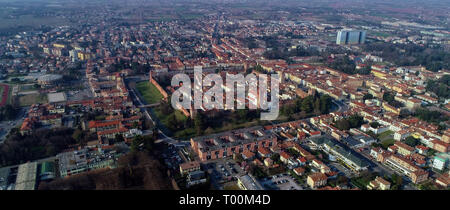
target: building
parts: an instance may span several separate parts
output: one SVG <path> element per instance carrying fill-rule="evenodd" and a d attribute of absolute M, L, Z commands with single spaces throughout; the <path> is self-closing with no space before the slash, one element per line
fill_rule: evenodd
<path fill-rule="evenodd" d="M 192 137 L 190 141 L 192 149 L 196 152 L 202 162 L 203 161 L 218 159 L 233 156 L 233 154 L 241 154 L 245 151 L 256 152 L 258 148 L 263 147 L 271 147 L 277 144 L 277 139 L 275 135 L 269 131 L 265 131 L 261 126 L 255 126 L 257 127 L 247 128 L 237 130 L 214 134 L 207 136 L 193 138 Z"/>
<path fill-rule="evenodd" d="M 280 161 L 284 163 L 284 164 L 288 164 L 289 160 L 291 160 L 293 157 L 288 153 L 284 151 L 283 150 L 280 154 Z"/>
<path fill-rule="evenodd" d="M 402 140 L 410 136 L 411 136 L 411 132 L 408 130 L 400 130 L 394 133 L 394 139 L 398 141 Z"/>
<path fill-rule="evenodd" d="M 435 155 L 435 156 L 433 160 L 433 168 L 437 169 L 441 171 L 443 171 L 448 165 L 450 158 L 450 154 L 448 153 L 442 153 Z"/>
<path fill-rule="evenodd" d="M 253 176 L 249 175 L 245 175 L 238 177 L 238 183 L 237 181 L 239 188 L 241 188 L 243 190 L 264 190 L 264 189 L 261 185 Z"/>
<path fill-rule="evenodd" d="M 390 185 L 391 183 L 380 177 L 376 177 L 376 179 L 370 182 L 368 186 L 367 187 L 368 189 L 377 190 L 388 190 L 390 189 Z"/>
<path fill-rule="evenodd" d="M 37 162 L 29 162 L 24 164 L 19 165 L 17 175 L 15 187 L 15 190 L 36 190 L 37 166 L 38 166 Z"/>
<path fill-rule="evenodd" d="M 362 158 L 363 157 L 358 157 L 351 149 L 334 140 L 326 138 L 321 138 L 323 139 L 319 139 L 311 140 L 317 145 L 321 145 L 321 148 L 341 161 L 348 167 L 357 172 L 363 171 L 367 169 L 369 167 L 369 163 Z"/>
<path fill-rule="evenodd" d="M 415 152 L 415 149 L 412 147 L 402 142 L 398 141 L 397 140 L 394 144 L 397 148 L 397 152 L 402 155 L 405 156 L 411 155 L 411 154 Z"/>
<path fill-rule="evenodd" d="M 47 162 L 43 162 L 40 166 L 39 177 L 40 180 L 50 180 L 55 178 L 56 176 L 55 167 L 55 163 L 53 162 L 45 161 Z"/>
<path fill-rule="evenodd" d="M 294 168 L 293 170 L 296 175 L 300 176 L 304 175 L 305 171 L 305 168 L 301 167 L 296 167 L 298 168 Z"/>
<path fill-rule="evenodd" d="M 198 171 L 193 171 L 188 173 L 186 181 L 187 181 L 187 186 L 188 188 L 192 186 L 204 183 L 208 182 L 207 181 L 205 174 L 205 172 L 200 170 L 196 170 Z"/>
<path fill-rule="evenodd" d="M 67 101 L 67 97 L 65 93 L 64 92 L 60 92 L 58 93 L 49 93 L 47 94 L 48 102 L 51 103 L 58 103 L 65 102 Z"/>
<path fill-rule="evenodd" d="M 66 152 L 58 154 L 57 157 L 59 161 L 59 168 L 60 176 L 64 177 L 85 172 L 97 169 L 104 168 L 115 168 L 116 166 L 117 160 L 120 155 L 115 152 L 115 150 L 108 149 L 103 151 L 101 148 L 97 148 L 89 149 L 85 148 L 80 150 Z"/>
<path fill-rule="evenodd" d="M 336 44 L 340 45 L 357 44 L 363 44 L 365 43 L 366 35 L 366 31 L 356 30 L 340 30 L 337 35 Z"/>
<path fill-rule="evenodd" d="M 321 173 L 315 173 L 308 175 L 307 179 L 307 183 L 310 188 L 315 189 L 319 187 L 321 187 L 327 184 L 327 176 L 325 174 Z"/>
<path fill-rule="evenodd" d="M 258 150 L 258 156 L 264 158 L 270 157 L 271 155 L 271 151 L 267 148 L 263 147 L 259 147 Z"/>
<path fill-rule="evenodd" d="M 450 144 L 448 143 L 446 143 L 442 141 L 436 140 L 434 140 L 432 141 L 433 145 L 433 149 L 437 151 L 442 153 L 446 153 L 448 152 L 450 148 Z"/>
<path fill-rule="evenodd" d="M 440 175 L 436 180 L 436 184 L 440 185 L 447 188 L 448 187 L 450 186 L 450 174 L 448 173 L 447 173 Z"/>
<path fill-rule="evenodd" d="M 38 79 L 38 84 L 42 86 L 50 86 L 55 85 L 61 81 L 63 77 L 62 75 L 52 74 L 45 74 L 47 75 L 40 76 Z"/>
<path fill-rule="evenodd" d="M 191 172 L 200 170 L 200 163 L 197 161 L 193 161 L 189 162 L 183 163 L 179 165 L 180 169 L 180 174 L 182 174 L 183 175 Z"/>
<path fill-rule="evenodd" d="M 411 178 L 412 182 L 416 184 L 425 181 L 428 177 L 428 172 L 427 172 L 414 164 L 413 162 L 403 157 L 394 154 L 386 158 L 384 162 L 385 164 L 386 165 L 398 172 L 407 176 Z"/>
<path fill-rule="evenodd" d="M 444 133 L 441 138 L 442 141 L 446 143 L 450 143 L 450 129 L 447 129 Z"/>

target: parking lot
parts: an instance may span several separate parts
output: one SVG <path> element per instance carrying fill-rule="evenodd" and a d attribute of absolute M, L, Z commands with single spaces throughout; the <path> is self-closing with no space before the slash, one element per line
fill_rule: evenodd
<path fill-rule="evenodd" d="M 302 190 L 303 188 L 298 184 L 297 183 L 294 178 L 287 174 L 279 174 L 268 178 L 268 179 L 262 181 L 261 184 L 265 187 L 269 189 L 288 190 Z"/>
<path fill-rule="evenodd" d="M 332 162 L 334 163 L 330 163 L 330 165 L 331 169 L 336 171 L 336 170 L 344 174 L 345 176 L 350 178 L 356 176 L 356 173 L 342 165 L 336 162 Z"/>
<path fill-rule="evenodd" d="M 29 107 L 25 107 L 21 108 L 18 115 L 17 116 L 16 120 L 8 121 L 4 121 L 0 122 L 0 143 L 1 143 L 5 140 L 7 135 L 12 128 L 17 127 L 21 125 L 23 120 L 26 115 L 26 111 L 28 108 Z"/>
<path fill-rule="evenodd" d="M 84 88 L 86 89 L 72 91 L 68 91 L 67 94 L 68 100 L 71 101 L 83 100 L 93 98 L 93 95 L 89 88 Z"/>
<path fill-rule="evenodd" d="M 181 156 L 180 158 L 180 153 L 179 153 L 177 148 L 172 145 L 169 145 L 163 153 L 162 156 L 167 167 L 175 171 L 178 171 L 179 169 L 179 164 L 183 163 L 183 160 Z"/>
<path fill-rule="evenodd" d="M 242 169 L 235 161 L 230 158 L 226 158 L 228 159 L 213 160 L 205 163 L 206 165 L 207 171 L 211 178 L 211 182 L 216 189 L 222 189 L 224 184 L 231 181 L 235 181 L 236 180 L 238 176 L 245 174 Z"/>

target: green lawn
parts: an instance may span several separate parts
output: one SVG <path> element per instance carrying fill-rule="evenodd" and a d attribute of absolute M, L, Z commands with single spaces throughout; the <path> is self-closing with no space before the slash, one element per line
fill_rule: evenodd
<path fill-rule="evenodd" d="M 140 82 L 136 84 L 136 87 L 139 92 L 144 99 L 146 103 L 150 104 L 157 103 L 162 99 L 163 99 L 163 96 L 154 85 L 147 81 L 143 82 Z"/>
<path fill-rule="evenodd" d="M 385 149 L 394 144 L 395 140 L 393 139 L 388 139 L 381 142 L 381 143 L 383 147 L 384 149 L 385 147 Z"/>
<path fill-rule="evenodd" d="M 177 110 L 167 115 L 162 113 L 159 107 L 155 107 L 153 110 L 156 115 L 156 116 L 163 125 L 168 128 L 169 122 L 169 116 L 170 118 L 173 114 L 174 115 L 178 122 L 184 124 L 184 123 L 187 119 L 187 118 L 181 111 Z M 192 137 L 195 133 L 195 129 L 191 128 L 187 129 L 175 131 L 172 132 L 174 132 L 174 136 L 178 138 L 188 137 Z"/>
<path fill-rule="evenodd" d="M 23 84 L 25 85 L 20 85 L 19 88 L 19 92 L 24 91 L 33 91 L 38 89 L 33 85 L 35 84 Z"/>
<path fill-rule="evenodd" d="M 384 139 L 390 135 L 394 134 L 394 132 L 389 130 L 387 131 L 386 131 L 378 135 L 378 139 L 382 140 L 380 141 L 386 140 Z"/>
<path fill-rule="evenodd" d="M 188 118 L 181 112 L 182 111 L 176 110 L 174 112 L 167 115 L 164 115 L 159 108 L 155 108 L 154 110 L 159 120 L 165 125 L 169 124 L 168 123 L 169 116 L 174 115 L 176 116 L 177 121 L 184 121 Z"/>

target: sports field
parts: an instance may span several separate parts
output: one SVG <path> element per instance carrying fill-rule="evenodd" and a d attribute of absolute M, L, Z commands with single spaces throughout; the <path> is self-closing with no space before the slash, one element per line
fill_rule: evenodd
<path fill-rule="evenodd" d="M 9 92 L 9 86 L 5 84 L 0 84 L 0 107 L 6 105 L 8 100 Z"/>

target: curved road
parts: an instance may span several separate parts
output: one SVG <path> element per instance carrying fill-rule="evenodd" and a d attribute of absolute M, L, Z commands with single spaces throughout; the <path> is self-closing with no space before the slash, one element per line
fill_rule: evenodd
<path fill-rule="evenodd" d="M 142 108 L 141 110 L 144 114 L 146 118 L 152 122 L 153 126 L 155 126 L 158 133 L 164 137 L 157 140 L 157 141 L 161 142 L 162 141 L 168 143 L 166 144 L 171 144 L 175 146 L 184 146 L 189 145 L 189 142 L 182 141 L 174 139 L 166 135 L 157 125 L 149 113 L 147 108 Z M 129 95 L 133 98 L 137 100 L 133 100 L 139 104 L 135 104 L 139 107 L 145 105 L 145 103 L 143 103 L 139 96 L 139 94 L 136 94 L 135 90 L 132 88 L 128 87 L 129 90 L 131 94 Z"/>

